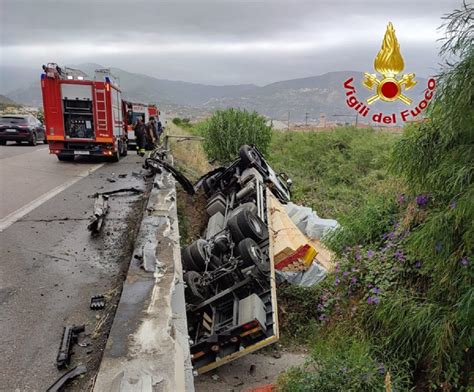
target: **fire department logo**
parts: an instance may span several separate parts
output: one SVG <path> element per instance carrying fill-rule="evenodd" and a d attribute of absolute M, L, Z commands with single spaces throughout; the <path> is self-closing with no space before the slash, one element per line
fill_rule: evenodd
<path fill-rule="evenodd" d="M 416 85 L 415 77 L 414 73 L 403 74 L 398 80 L 397 75 L 404 71 L 404 61 L 400 51 L 400 47 L 396 37 L 394 28 L 391 22 L 389 22 L 384 37 L 381 48 L 374 61 L 374 69 L 384 77 L 380 80 L 376 74 L 365 73 L 365 78 L 362 85 L 373 92 L 375 89 L 375 94 L 366 100 L 369 105 L 380 99 L 386 102 L 392 102 L 398 99 L 407 105 L 411 105 L 412 100 L 402 93 Z"/>

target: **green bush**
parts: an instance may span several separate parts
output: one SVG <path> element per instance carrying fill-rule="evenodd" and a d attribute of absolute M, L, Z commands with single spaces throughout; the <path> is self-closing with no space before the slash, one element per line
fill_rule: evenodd
<path fill-rule="evenodd" d="M 265 118 L 255 112 L 250 113 L 246 111 L 230 108 L 232 109 L 220 110 L 216 111 L 210 119 L 202 123 L 200 132 L 205 137 L 204 148 L 208 156 L 212 160 L 216 160 L 224 163 L 233 160 L 238 154 L 239 148 L 245 144 L 254 144 L 263 154 L 267 154 L 272 134 L 271 127 L 267 126 Z"/>

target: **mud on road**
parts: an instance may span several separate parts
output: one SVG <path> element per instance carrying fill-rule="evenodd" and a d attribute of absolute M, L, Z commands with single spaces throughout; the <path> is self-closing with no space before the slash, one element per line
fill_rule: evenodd
<path fill-rule="evenodd" d="M 79 335 L 79 345 L 74 345 L 71 367 L 79 363 L 86 364 L 88 371 L 84 376 L 69 384 L 68 391 L 87 391 L 97 371 L 116 308 L 126 271 L 132 255 L 134 241 L 151 184 L 143 178 L 144 172 L 141 168 L 142 160 L 132 155 L 115 164 L 108 164 L 75 184 L 22 218 L 0 234 L 0 315 L 0 345 L 2 352 L 0 367 L 1 391 L 44 391 L 66 371 L 57 371 L 55 363 L 64 325 L 75 324 L 86 324 L 85 333 Z M 109 200 L 110 209 L 100 234 L 92 237 L 87 228 L 95 199 L 88 197 L 95 193 L 133 186 L 143 189 L 144 193 L 140 195 L 126 194 L 112 196 Z M 93 311 L 89 309 L 90 297 L 101 294 L 106 296 L 106 309 Z"/>

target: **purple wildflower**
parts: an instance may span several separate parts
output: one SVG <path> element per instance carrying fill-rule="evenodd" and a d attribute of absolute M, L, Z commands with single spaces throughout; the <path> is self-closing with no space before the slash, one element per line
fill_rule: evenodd
<path fill-rule="evenodd" d="M 318 304 L 317 307 L 318 312 L 319 311 L 323 311 L 324 309 L 324 305 L 322 304 Z"/>
<path fill-rule="evenodd" d="M 360 253 L 358 252 L 356 252 L 355 256 L 355 260 L 358 261 L 360 261 L 362 257 Z"/>
<path fill-rule="evenodd" d="M 397 261 L 404 262 L 405 260 L 405 256 L 401 250 L 397 250 L 394 254 L 394 257 L 399 260 Z"/>
<path fill-rule="evenodd" d="M 357 282 L 357 278 L 356 277 L 352 277 L 351 281 L 349 282 L 352 284 L 356 284 Z"/>
<path fill-rule="evenodd" d="M 455 209 L 457 205 L 456 202 L 457 201 L 453 201 L 449 204 L 449 208 L 451 209 Z"/>
<path fill-rule="evenodd" d="M 405 195 L 403 194 L 402 194 L 398 196 L 398 203 L 401 204 L 405 203 L 406 199 Z"/>
<path fill-rule="evenodd" d="M 392 232 L 388 233 L 388 238 L 393 239 L 395 238 L 396 234 L 393 230 Z"/>
<path fill-rule="evenodd" d="M 329 320 L 328 316 L 324 315 L 320 315 L 318 318 L 319 321 L 325 322 L 329 321 Z"/>
<path fill-rule="evenodd" d="M 460 263 L 464 266 L 465 266 L 469 265 L 469 259 L 467 257 L 463 257 L 460 261 Z"/>
<path fill-rule="evenodd" d="M 370 295 L 367 300 L 368 305 L 369 304 L 373 304 L 373 299 Z"/>
<path fill-rule="evenodd" d="M 372 293 L 378 295 L 376 294 L 380 294 L 381 292 L 381 290 L 379 288 L 375 287 L 372 289 Z"/>
<path fill-rule="evenodd" d="M 368 250 L 367 252 L 367 256 L 369 259 L 373 257 L 375 253 L 373 250 Z"/>
<path fill-rule="evenodd" d="M 429 199 L 427 195 L 425 195 L 421 194 L 416 197 L 416 201 L 418 205 L 419 206 L 423 206 L 427 204 L 428 204 Z"/>
<path fill-rule="evenodd" d="M 343 277 L 347 277 L 349 274 L 349 272 L 348 271 L 344 271 L 343 273 Z"/>
<path fill-rule="evenodd" d="M 373 287 L 373 285 L 372 284 L 368 284 L 367 286 L 369 289 Z"/>
<path fill-rule="evenodd" d="M 335 272 L 339 272 L 340 268 L 340 264 L 338 263 L 336 263 L 335 266 Z"/>
<path fill-rule="evenodd" d="M 417 269 L 421 268 L 422 264 L 422 262 L 418 260 L 415 264 L 414 267 Z"/>
<path fill-rule="evenodd" d="M 322 295 L 320 298 L 322 302 L 326 302 L 328 300 L 328 296 L 326 295 Z"/>
<path fill-rule="evenodd" d="M 340 283 L 340 279 L 338 278 L 336 278 L 334 284 L 336 286 L 338 286 Z"/>

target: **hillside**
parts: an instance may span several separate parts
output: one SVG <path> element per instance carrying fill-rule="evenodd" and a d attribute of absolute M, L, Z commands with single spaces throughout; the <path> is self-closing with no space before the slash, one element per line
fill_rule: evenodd
<path fill-rule="evenodd" d="M 345 92 L 342 84 L 349 76 L 354 76 L 358 97 L 366 99 L 371 93 L 362 87 L 358 81 L 362 81 L 363 77 L 362 73 L 353 71 L 332 72 L 317 76 L 276 82 L 262 87 L 250 84 L 244 85 L 238 85 L 216 86 L 161 79 L 112 67 L 112 73 L 118 77 L 125 96 L 132 100 L 147 102 L 154 102 L 163 107 L 169 107 L 173 105 L 196 108 L 207 112 L 226 107 L 238 107 L 250 110 L 254 110 L 271 118 L 286 120 L 289 112 L 291 121 L 304 121 L 307 112 L 309 119 L 318 119 L 322 112 L 326 114 L 328 120 L 334 120 L 333 114 L 354 114 L 345 104 Z M 15 101 L 30 105 L 41 105 L 41 96 L 38 81 L 31 80 L 26 86 L 10 91 L 6 95 Z M 417 77 L 418 83 L 408 94 L 415 102 L 420 99 L 423 90 L 426 85 L 426 80 Z M 71 66 L 82 70 L 92 76 L 95 69 L 103 66 L 89 63 Z M 380 103 L 375 103 L 371 108 L 372 113 L 386 108 Z M 400 110 L 405 107 L 403 103 L 391 105 L 391 110 Z"/>

